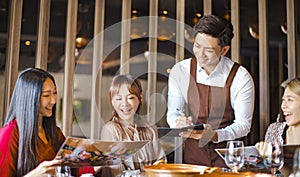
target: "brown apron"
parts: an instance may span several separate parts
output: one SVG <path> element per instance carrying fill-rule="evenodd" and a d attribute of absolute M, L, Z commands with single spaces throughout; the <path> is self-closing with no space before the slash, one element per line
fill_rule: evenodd
<path fill-rule="evenodd" d="M 227 79 L 224 87 L 220 87 L 210 86 L 198 83 L 196 83 L 196 73 L 197 63 L 196 58 L 192 57 L 190 67 L 190 72 L 191 76 L 188 91 L 188 103 L 190 114 L 193 118 L 195 123 L 203 123 L 212 125 L 213 129 L 217 129 L 226 127 L 233 123 L 234 117 L 234 111 L 231 106 L 230 95 L 230 87 L 233 79 L 240 65 L 235 62 L 232 68 Z M 216 143 L 210 142 L 205 144 L 200 147 L 198 140 L 190 139 L 185 140 L 184 157 L 184 163 L 203 165 L 207 166 L 211 166 L 226 167 L 224 160 L 215 152 L 214 148 L 222 148 L 226 147 L 226 142 Z"/>

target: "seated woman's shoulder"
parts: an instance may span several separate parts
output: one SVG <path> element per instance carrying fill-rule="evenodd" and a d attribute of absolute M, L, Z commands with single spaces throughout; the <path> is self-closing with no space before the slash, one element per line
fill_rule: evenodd
<path fill-rule="evenodd" d="M 109 121 L 105 123 L 104 128 L 111 128 L 120 127 L 120 124 L 114 121 Z"/>
<path fill-rule="evenodd" d="M 5 125 L 0 129 L 0 135 L 1 139 L 4 138 L 14 137 L 18 136 L 18 131 L 17 124 L 16 120 L 14 120 Z"/>

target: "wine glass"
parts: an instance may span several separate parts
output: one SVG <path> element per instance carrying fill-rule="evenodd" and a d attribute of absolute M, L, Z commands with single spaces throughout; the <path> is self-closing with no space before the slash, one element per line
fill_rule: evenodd
<path fill-rule="evenodd" d="M 276 175 L 277 170 L 281 168 L 283 166 L 284 162 L 283 149 L 281 144 L 276 143 L 272 144 L 270 142 L 268 146 L 269 146 L 263 155 L 263 161 L 266 168 L 270 169 L 271 173 L 274 175 Z"/>
<path fill-rule="evenodd" d="M 232 171 L 233 172 L 237 173 L 240 168 L 244 165 L 244 146 L 243 141 L 228 141 L 227 144 L 227 149 L 225 155 L 225 160 L 226 164 Z"/>
<path fill-rule="evenodd" d="M 57 166 L 55 169 L 56 173 L 56 177 L 71 177 L 71 170 L 69 166 Z"/>
<path fill-rule="evenodd" d="M 292 172 L 289 177 L 299 177 L 300 175 L 300 148 L 297 148 L 294 154 L 293 159 L 293 168 Z"/>

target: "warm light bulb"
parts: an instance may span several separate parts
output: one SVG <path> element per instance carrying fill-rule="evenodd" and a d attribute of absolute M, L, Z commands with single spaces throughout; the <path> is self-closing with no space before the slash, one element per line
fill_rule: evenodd
<path fill-rule="evenodd" d="M 76 47 L 80 48 L 85 46 L 87 43 L 88 42 L 86 38 L 82 37 L 77 37 L 76 40 Z"/>
<path fill-rule="evenodd" d="M 25 40 L 25 45 L 28 46 L 32 45 L 31 44 L 31 43 L 28 39 L 26 42 Z"/>

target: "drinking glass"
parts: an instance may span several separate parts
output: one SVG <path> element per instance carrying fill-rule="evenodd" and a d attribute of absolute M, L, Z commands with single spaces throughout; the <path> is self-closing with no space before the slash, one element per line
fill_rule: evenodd
<path fill-rule="evenodd" d="M 71 177 L 71 170 L 69 166 L 58 166 L 55 168 L 56 176 L 57 177 Z"/>
<path fill-rule="evenodd" d="M 271 173 L 274 175 L 276 175 L 277 170 L 281 168 L 283 166 L 284 162 L 283 149 L 281 144 L 276 143 L 272 144 L 270 142 L 269 146 L 270 146 L 264 154 L 263 159 L 264 164 L 266 168 L 270 169 Z"/>
<path fill-rule="evenodd" d="M 293 165 L 293 170 L 291 174 L 290 173 L 289 177 L 300 177 L 300 148 L 297 148 L 294 154 Z"/>
<path fill-rule="evenodd" d="M 127 170 L 123 171 L 123 172 L 121 176 L 122 177 L 140 177 L 140 170 Z"/>
<path fill-rule="evenodd" d="M 232 171 L 233 172 L 237 173 L 240 168 L 244 165 L 244 145 L 243 141 L 228 141 L 227 144 L 227 150 L 225 154 L 225 160 L 226 164 Z"/>

